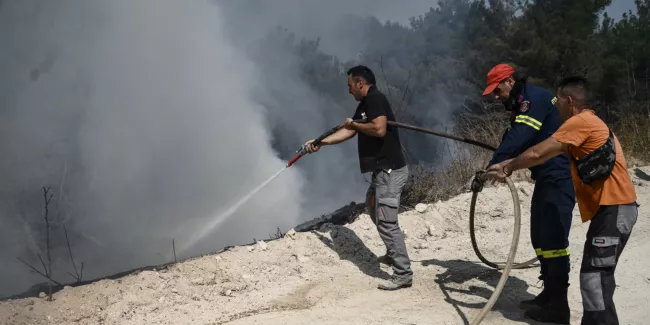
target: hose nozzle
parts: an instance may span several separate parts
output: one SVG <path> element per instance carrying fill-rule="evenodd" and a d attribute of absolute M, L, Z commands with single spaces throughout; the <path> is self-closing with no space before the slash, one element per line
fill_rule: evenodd
<path fill-rule="evenodd" d="M 287 163 L 286 167 L 290 167 L 303 156 L 308 153 L 307 149 L 307 145 L 302 145 L 299 150 L 296 151 L 296 155 Z"/>

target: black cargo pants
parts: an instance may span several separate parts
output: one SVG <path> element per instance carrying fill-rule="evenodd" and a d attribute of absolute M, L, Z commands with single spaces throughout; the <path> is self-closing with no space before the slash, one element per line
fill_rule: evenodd
<path fill-rule="evenodd" d="M 601 206 L 595 215 L 591 220 L 586 239 L 580 273 L 580 285 L 582 297 L 583 309 L 582 325 L 619 324 L 613 298 L 616 285 L 614 274 L 618 261 L 631 233 L 632 229 L 636 222 L 638 212 L 636 203 L 622 205 Z"/>
<path fill-rule="evenodd" d="M 408 178 L 408 167 L 405 166 L 399 169 L 389 170 L 381 170 L 373 172 L 371 182 L 366 197 L 366 204 L 368 208 L 369 214 L 376 226 L 380 236 L 384 243 L 387 251 L 386 255 L 392 260 L 393 276 L 404 279 L 408 279 L 412 278 L 411 263 L 407 252 L 404 235 L 399 226 L 398 219 L 398 211 L 402 191 Z"/>

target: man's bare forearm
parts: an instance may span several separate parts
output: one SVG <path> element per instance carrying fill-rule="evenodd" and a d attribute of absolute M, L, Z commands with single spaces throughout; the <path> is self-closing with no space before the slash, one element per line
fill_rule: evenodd
<path fill-rule="evenodd" d="M 509 173 L 520 169 L 528 168 L 542 164 L 548 160 L 562 153 L 566 146 L 563 144 L 558 142 L 551 138 L 549 138 L 544 141 L 530 148 L 520 155 L 509 162 L 505 167 Z"/>
<path fill-rule="evenodd" d="M 386 116 L 381 116 L 368 123 L 352 123 L 352 128 L 366 135 L 373 137 L 377 137 L 381 138 L 386 135 Z"/>
<path fill-rule="evenodd" d="M 355 136 L 356 135 L 356 131 L 343 128 L 341 128 L 333 134 L 329 136 L 322 140 L 321 145 L 334 145 L 345 141 Z"/>

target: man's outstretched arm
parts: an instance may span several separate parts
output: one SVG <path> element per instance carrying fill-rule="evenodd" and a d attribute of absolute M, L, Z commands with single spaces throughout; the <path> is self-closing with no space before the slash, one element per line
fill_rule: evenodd
<path fill-rule="evenodd" d="M 324 145 L 332 145 L 340 143 L 346 141 L 351 138 L 355 136 L 357 132 L 355 130 L 351 130 L 343 128 L 342 128 L 337 131 L 331 135 L 322 140 L 321 144 Z"/>
<path fill-rule="evenodd" d="M 497 164 L 491 166 L 487 171 L 493 173 L 497 178 L 502 179 L 511 175 L 514 171 L 539 165 L 556 156 L 566 151 L 567 145 L 559 142 L 551 137 L 530 148 L 520 155 L 513 159 Z"/>
<path fill-rule="evenodd" d="M 313 153 L 319 150 L 321 146 L 328 145 L 334 145 L 346 141 L 354 136 L 358 133 L 354 130 L 350 130 L 345 128 L 342 128 L 337 131 L 329 136 L 325 138 L 321 141 L 320 145 L 316 146 L 312 144 L 313 139 L 306 142 L 305 145 L 307 145 L 307 153 Z"/>

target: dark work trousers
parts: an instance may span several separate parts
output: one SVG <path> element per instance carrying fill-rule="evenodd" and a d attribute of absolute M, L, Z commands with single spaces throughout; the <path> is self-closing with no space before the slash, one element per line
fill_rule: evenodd
<path fill-rule="evenodd" d="M 554 289 L 568 286 L 570 263 L 568 247 L 570 243 L 568 239 L 571 225 L 573 211 L 575 204 L 575 192 L 571 178 L 559 179 L 541 179 L 536 182 L 531 204 L 531 241 L 541 265 L 541 274 L 540 279 L 544 281 L 544 288 Z"/>
<path fill-rule="evenodd" d="M 580 283 L 583 307 L 582 325 L 619 324 L 613 298 L 616 285 L 614 274 L 620 256 L 630 236 L 632 229 L 636 222 L 638 212 L 636 203 L 622 205 L 601 206 L 590 222 L 589 228 L 587 233 L 580 273 Z"/>
<path fill-rule="evenodd" d="M 381 170 L 373 172 L 371 183 L 366 196 L 366 203 L 369 210 L 369 215 L 376 226 L 380 236 L 384 243 L 387 251 L 386 255 L 392 260 L 393 276 L 404 279 L 411 279 L 413 274 L 409 257 L 407 252 L 404 235 L 399 226 L 398 219 L 398 212 L 401 193 L 405 185 L 408 178 L 408 168 L 407 166 L 394 170 Z"/>

